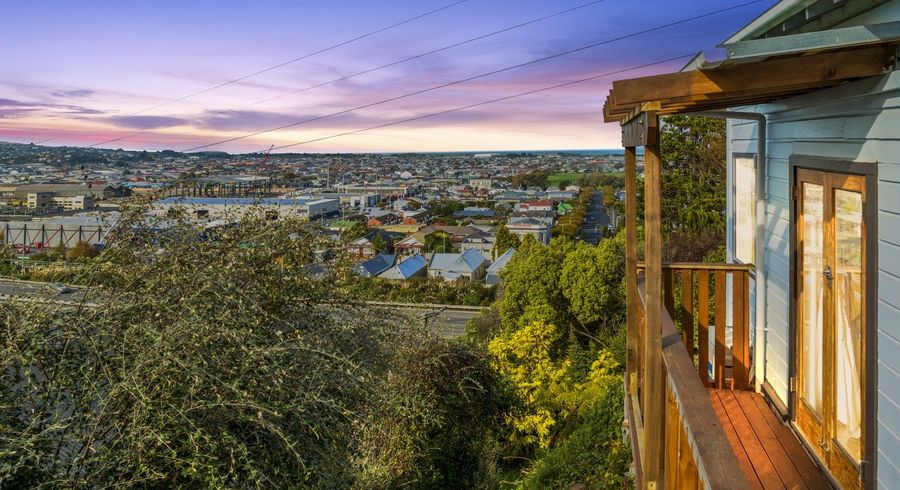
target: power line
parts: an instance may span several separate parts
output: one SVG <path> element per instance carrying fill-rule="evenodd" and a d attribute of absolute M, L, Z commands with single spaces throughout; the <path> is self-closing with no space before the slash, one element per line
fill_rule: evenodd
<path fill-rule="evenodd" d="M 469 1 L 470 0 L 457 0 L 457 1 L 415 16 L 375 30 L 353 38 L 303 55 L 254 72 L 237 78 L 232 79 L 198 91 L 160 103 L 131 114 L 135 116 L 221 88 L 280 68 L 364 39 L 440 12 Z M 137 132 L 126 136 L 86 146 L 91 147 L 122 140 L 141 132 Z M 59 138 L 65 135 L 60 135 L 35 143 L 39 144 Z"/>
<path fill-rule="evenodd" d="M 524 27 L 585 8 L 605 1 L 607 0 L 595 0 L 580 5 L 537 18 L 524 22 L 448 45 L 412 56 L 383 65 L 302 88 L 297 90 L 254 102 L 253 105 L 261 104 L 321 87 L 346 80 L 418 59 L 488 38 Z"/>
<path fill-rule="evenodd" d="M 695 52 L 675 57 L 643 64 L 558 84 L 502 97 L 455 108 L 399 120 L 370 127 L 317 138 L 290 144 L 271 147 L 270 150 L 278 150 L 340 137 L 407 123 L 415 121 L 461 111 L 522 97 L 534 94 L 578 84 L 643 68 L 649 67 L 695 56 Z"/>
<path fill-rule="evenodd" d="M 523 67 L 619 41 L 693 21 L 744 7 L 753 4 L 759 3 L 764 0 L 753 0 L 748 2 L 698 15 L 598 42 L 513 65 L 457 80 L 440 84 L 401 95 L 328 114 L 311 118 L 235 137 L 225 139 L 211 143 L 197 146 L 183 150 L 185 152 L 193 151 L 240 140 L 321 120 L 384 104 L 449 87 Z"/>

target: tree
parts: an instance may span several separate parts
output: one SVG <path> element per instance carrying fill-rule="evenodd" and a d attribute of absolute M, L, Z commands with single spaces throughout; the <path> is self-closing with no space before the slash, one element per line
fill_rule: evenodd
<path fill-rule="evenodd" d="M 492 368 L 485 351 L 464 343 L 449 343 L 433 338 L 425 338 L 416 343 L 407 343 L 400 348 L 393 369 L 400 374 L 387 377 L 380 389 L 392 395 L 374 415 L 377 422 L 365 427 L 356 458 L 363 471 L 355 483 L 358 488 L 495 488 L 499 479 L 497 441 L 503 432 L 504 423 L 514 400 L 497 371 Z"/>
<path fill-rule="evenodd" d="M 569 310 L 581 327 L 581 332 L 591 336 L 596 336 L 603 325 L 608 331 L 621 324 L 624 307 L 624 233 L 620 233 L 614 237 L 602 240 L 598 246 L 592 246 L 580 241 L 564 259 L 559 282 L 562 292 L 569 304 Z"/>
<path fill-rule="evenodd" d="M 495 360 L 495 366 L 499 372 L 508 377 L 526 406 L 526 410 L 515 416 L 511 421 L 513 431 L 511 437 L 514 445 L 521 447 L 547 447 L 550 443 L 552 432 L 560 408 L 556 402 L 558 387 L 566 382 L 566 374 L 569 364 L 566 360 L 555 360 L 552 352 L 554 344 L 558 341 L 560 334 L 554 325 L 537 319 L 515 330 L 494 338 L 487 347 Z"/>
<path fill-rule="evenodd" d="M 610 185 L 607 185 L 602 188 L 603 205 L 607 208 L 611 208 L 616 202 L 616 197 L 614 188 Z"/>
<path fill-rule="evenodd" d="M 501 224 L 498 229 L 493 250 L 493 255 L 495 259 L 506 252 L 511 248 L 515 249 L 520 246 L 520 239 L 518 235 L 510 232 L 505 224 Z"/>
<path fill-rule="evenodd" d="M 424 474 L 438 487 L 448 487 L 460 478 L 489 479 L 492 474 L 487 430 L 479 441 L 473 433 L 503 417 L 495 380 L 482 357 L 465 346 L 452 346 L 390 313 L 359 304 L 335 288 L 333 277 L 323 281 L 305 273 L 320 247 L 329 246 L 299 220 L 289 218 L 268 222 L 263 215 L 245 216 L 236 227 L 221 228 L 197 241 L 198 229 L 190 222 L 173 220 L 164 231 L 147 221 L 144 209 L 125 209 L 111 243 L 86 268 L 93 288 L 89 304 L 76 308 L 67 305 L 21 302 L 0 304 L 0 325 L 4 347 L 0 352 L 0 488 L 75 487 L 241 488 L 262 485 L 276 488 L 365 486 L 363 477 L 378 472 L 382 459 L 360 458 L 361 453 L 407 462 L 395 482 L 417 481 Z M 386 435 L 410 451 L 395 458 L 372 447 L 373 435 Z M 409 412 L 423 417 L 398 433 L 385 424 L 385 412 L 399 425 Z"/>
<path fill-rule="evenodd" d="M 376 233 L 371 242 L 373 249 L 380 253 L 390 252 L 392 248 L 391 243 L 387 240 L 382 237 L 381 233 Z"/>
<path fill-rule="evenodd" d="M 351 242 L 366 235 L 368 231 L 367 226 L 363 223 L 358 221 L 353 223 L 350 227 L 346 228 L 341 231 L 341 241 L 345 243 Z"/>
<path fill-rule="evenodd" d="M 561 191 L 565 190 L 567 187 L 571 185 L 571 180 L 567 179 L 564 179 L 558 182 L 558 189 Z"/>
<path fill-rule="evenodd" d="M 567 238 L 555 238 L 546 246 L 537 242 L 530 234 L 523 241 L 501 274 L 504 282 L 504 293 L 499 305 L 499 310 L 502 323 L 505 329 L 513 329 L 525 324 L 539 320 L 559 326 L 565 327 L 570 324 L 568 301 L 562 293 L 559 283 L 564 258 L 573 247 L 573 243 Z"/>
<path fill-rule="evenodd" d="M 662 223 L 665 240 L 675 246 L 667 248 L 666 260 L 679 261 L 696 261 L 712 249 L 724 243 L 726 195 L 725 174 L 725 125 L 722 119 L 685 116 L 668 116 L 664 120 L 661 132 Z"/>
<path fill-rule="evenodd" d="M 425 236 L 425 242 L 423 248 L 424 252 L 449 253 L 456 252 L 450 235 L 446 232 L 438 230 L 431 233 Z"/>
<path fill-rule="evenodd" d="M 98 250 L 89 243 L 85 241 L 78 241 L 75 245 L 67 254 L 69 259 L 74 259 L 91 258 L 95 257 L 99 254 Z"/>

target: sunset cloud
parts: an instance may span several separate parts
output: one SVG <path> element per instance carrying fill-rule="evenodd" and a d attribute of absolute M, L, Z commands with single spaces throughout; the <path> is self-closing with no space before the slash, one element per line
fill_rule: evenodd
<path fill-rule="evenodd" d="M 432 16 L 220 88 L 206 89 L 328 47 L 438 6 L 438 0 L 390 0 L 382 4 L 362 1 L 281 3 L 254 9 L 237 0 L 184 2 L 169 0 L 147 4 L 121 3 L 98 12 L 67 1 L 20 3 L 0 19 L 0 57 L 6 70 L 0 83 L 0 140 L 30 142 L 57 136 L 49 144 L 86 145 L 127 136 L 111 145 L 126 148 L 181 149 L 304 121 L 484 73 L 722 8 L 720 0 L 675 1 L 651 0 L 642 5 L 642 16 L 633 16 L 634 2 L 610 0 L 580 11 L 381 70 L 288 96 L 290 92 L 419 54 L 576 5 L 579 1 L 495 0 L 465 3 Z M 711 18 L 684 24 L 387 103 L 213 147 L 225 151 L 248 151 L 377 126 L 698 51 L 721 57 L 715 46 L 769 6 L 766 2 Z M 474 147 L 479 150 L 581 148 L 619 147 L 619 128 L 602 124 L 602 103 L 613 79 L 678 70 L 681 62 L 671 62 L 565 88 L 309 145 L 310 151 L 430 151 Z"/>

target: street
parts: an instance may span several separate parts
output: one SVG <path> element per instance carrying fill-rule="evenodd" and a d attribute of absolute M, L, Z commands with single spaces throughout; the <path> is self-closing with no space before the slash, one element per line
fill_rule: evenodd
<path fill-rule="evenodd" d="M 594 245 L 598 244 L 603 235 L 604 231 L 610 223 L 610 219 L 603 205 L 603 197 L 601 191 L 594 191 L 591 198 L 584 220 L 581 226 L 581 234 L 585 242 Z"/>
<path fill-rule="evenodd" d="M 400 303 L 376 303 L 380 306 L 384 306 L 410 318 L 414 322 L 425 322 L 424 315 L 428 314 L 427 325 L 432 331 L 446 338 L 455 338 L 463 335 L 467 321 L 479 315 L 481 310 L 474 308 L 462 308 L 451 305 L 419 305 Z M 81 301 L 84 295 L 81 291 L 76 290 L 60 293 L 53 289 L 49 283 L 42 283 L 21 281 L 6 279 L 0 279 L 0 300 L 33 298 L 45 301 L 50 299 L 55 302 L 66 303 Z"/>

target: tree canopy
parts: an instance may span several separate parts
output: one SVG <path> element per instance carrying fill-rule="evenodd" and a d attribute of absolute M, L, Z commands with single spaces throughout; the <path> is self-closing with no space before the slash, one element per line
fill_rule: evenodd
<path fill-rule="evenodd" d="M 87 265 L 91 279 L 85 301 L 76 305 L 30 302 L 0 304 L 0 329 L 5 340 L 0 348 L 0 488 L 64 487 L 365 488 L 407 485 L 466 486 L 473 482 L 497 482 L 494 428 L 508 411 L 505 388 L 490 366 L 485 350 L 441 340 L 393 313 L 358 303 L 335 288 L 336 278 L 347 273 L 341 263 L 329 264 L 324 280 L 305 273 L 324 244 L 301 221 L 248 216 L 237 225 L 200 232 L 188 222 L 176 221 L 163 231 L 148 222 L 142 210 L 126 210 L 108 247 Z"/>
<path fill-rule="evenodd" d="M 493 254 L 495 258 L 501 255 L 511 248 L 516 249 L 520 246 L 520 240 L 519 236 L 509 231 L 505 224 L 501 224 L 497 231 L 496 238 L 493 250 Z"/>

